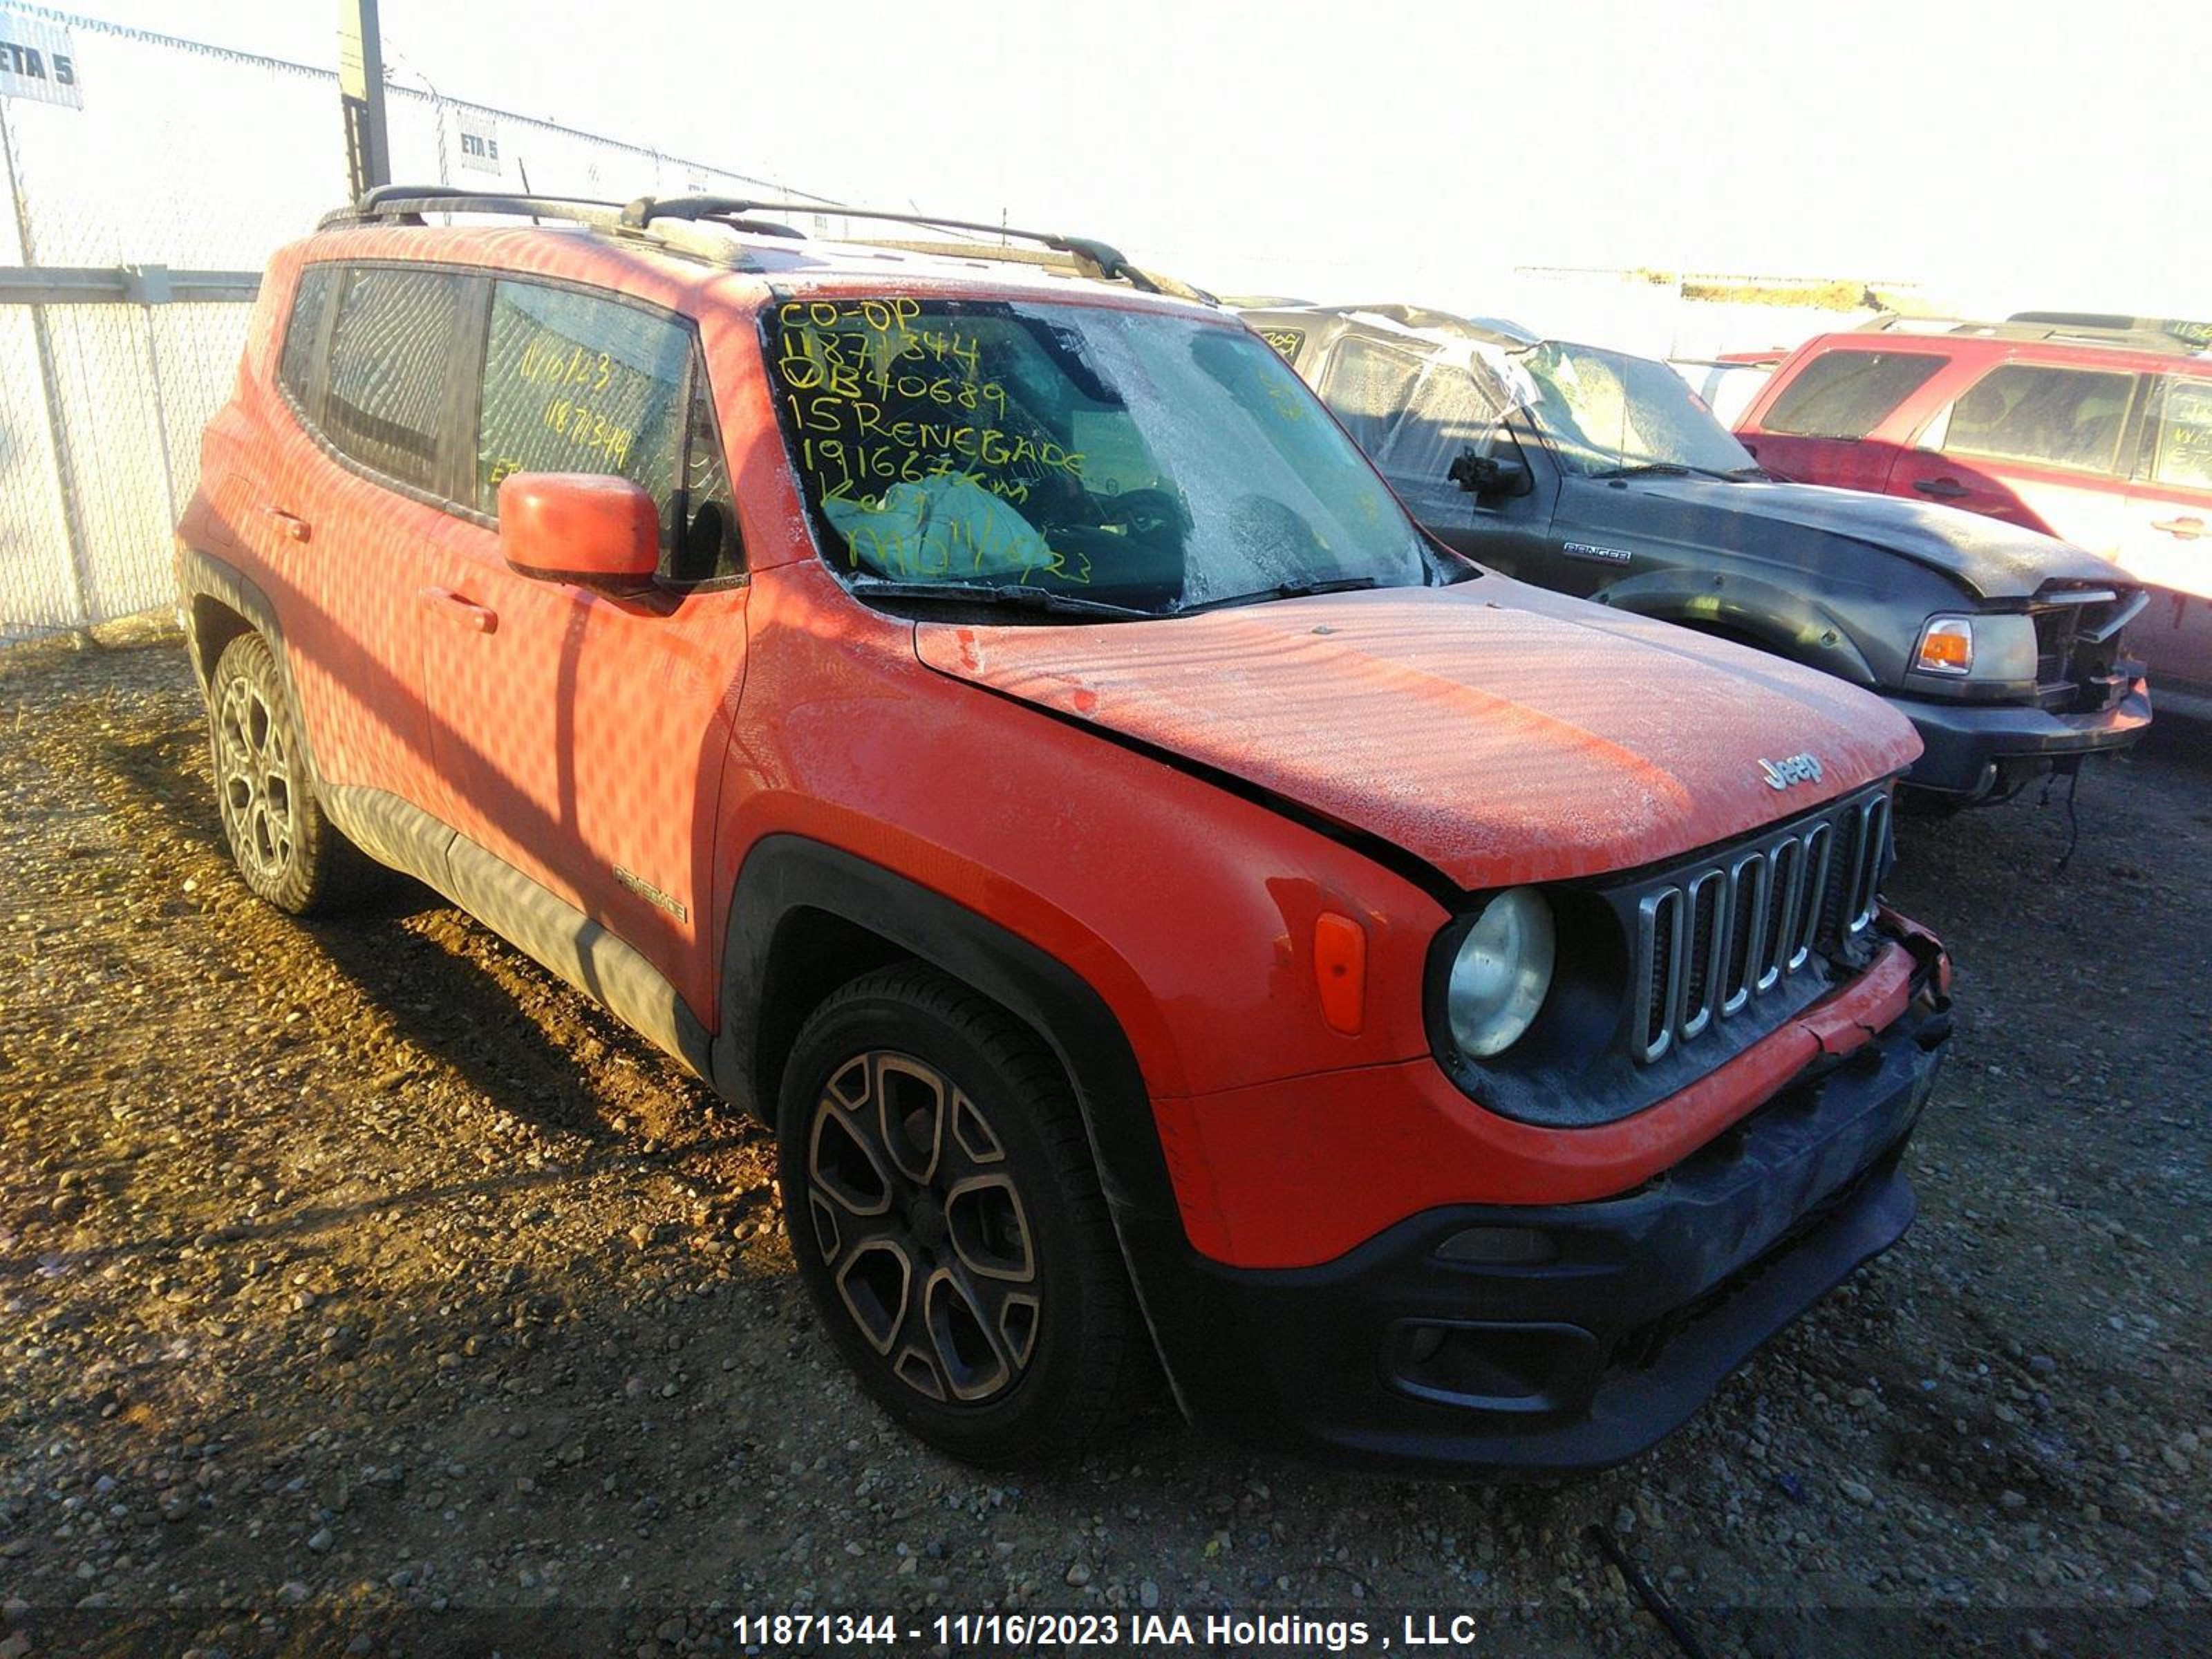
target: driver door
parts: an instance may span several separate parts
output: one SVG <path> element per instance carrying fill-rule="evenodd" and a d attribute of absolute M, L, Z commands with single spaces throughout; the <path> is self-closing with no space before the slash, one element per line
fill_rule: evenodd
<path fill-rule="evenodd" d="M 463 535 L 449 538 L 422 593 L 423 659 L 448 821 L 506 871 L 478 860 L 479 879 L 511 882 L 515 872 L 633 945 L 690 1000 L 704 994 L 714 808 L 746 653 L 746 602 L 725 459 L 698 340 L 689 319 L 613 295 L 502 276 L 491 283 L 469 420 L 476 458 L 474 498 Z M 661 507 L 663 544 L 660 578 L 641 592 L 614 593 L 520 573 L 501 556 L 498 483 L 517 471 L 615 474 L 641 484 Z"/>
<path fill-rule="evenodd" d="M 1324 401 L 1367 453 L 1419 523 L 1456 551 L 1510 574 L 1547 582 L 1540 572 L 1557 491 L 1557 473 L 1539 443 L 1520 444 L 1508 423 L 1504 401 L 1496 390 L 1440 350 L 1425 356 L 1406 346 L 1347 333 L 1334 347 L 1318 386 Z M 1478 497 L 1451 480 L 1453 462 L 1468 452 L 1522 460 L 1530 470 L 1530 487 L 1522 494 Z"/>

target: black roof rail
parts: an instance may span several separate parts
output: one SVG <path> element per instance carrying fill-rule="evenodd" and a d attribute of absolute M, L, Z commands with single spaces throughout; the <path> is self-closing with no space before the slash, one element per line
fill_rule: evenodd
<path fill-rule="evenodd" d="M 761 212 L 802 213 L 907 224 L 930 229 L 1014 238 L 1066 254 L 1089 276 L 1125 282 L 1139 290 L 1213 302 L 1211 295 L 1135 267 L 1115 247 L 1094 239 L 831 203 L 703 196 L 659 198 L 643 196 L 624 204 L 600 198 L 483 191 L 444 185 L 391 185 L 373 187 L 351 205 L 323 216 L 319 229 L 386 221 L 419 226 L 425 213 L 462 212 L 555 220 L 618 235 L 666 239 L 655 225 L 710 224 L 749 234 L 804 240 L 806 234 L 791 226 L 749 216 Z M 957 250 L 980 258 L 1006 256 L 1012 252 L 981 240 Z M 687 245 L 677 251 L 711 257 L 727 254 L 724 249 Z M 918 251 L 945 252 L 949 249 L 907 244 Z"/>
<path fill-rule="evenodd" d="M 426 212 L 454 212 L 527 216 L 534 223 L 546 218 L 610 234 L 647 239 L 670 246 L 671 251 L 704 258 L 729 259 L 728 247 L 692 241 L 675 246 L 665 235 L 625 224 L 623 202 L 600 198 L 483 191 L 447 185 L 386 185 L 365 191 L 352 206 L 323 216 L 318 229 L 385 221 L 419 226 Z M 804 234 L 791 227 L 765 222 L 748 222 L 720 221 L 728 227 L 756 234 L 797 239 Z"/>
<path fill-rule="evenodd" d="M 1109 245 L 1097 240 L 907 212 L 864 209 L 841 204 L 702 196 L 664 198 L 641 197 L 623 210 L 623 224 L 629 229 L 646 230 L 658 218 L 726 223 L 747 215 L 762 212 L 789 212 L 908 224 L 926 228 L 1011 237 L 1070 254 L 1103 280 L 1122 280 L 1142 291 L 1161 293 L 1160 285 Z M 988 258 L 987 244 L 976 248 L 976 257 Z"/>

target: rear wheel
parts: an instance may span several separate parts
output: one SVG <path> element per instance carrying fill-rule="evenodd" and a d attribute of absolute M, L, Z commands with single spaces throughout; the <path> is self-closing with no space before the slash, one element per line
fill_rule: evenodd
<path fill-rule="evenodd" d="M 276 660 L 259 635 L 246 631 L 228 642 L 218 659 L 208 690 L 212 761 L 220 817 L 235 864 L 252 890 L 282 910 L 301 915 L 338 907 L 357 895 L 374 867 L 327 820 L 314 796 L 299 728 Z"/>
<path fill-rule="evenodd" d="M 951 1455 L 986 1466 L 1042 1461 L 1073 1449 L 1121 1419 L 1146 1373 L 1141 1330 L 1074 1099 L 1054 1055 L 1028 1028 L 935 969 L 908 964 L 865 975 L 832 996 L 806 1023 L 786 1069 L 779 1115 L 781 1183 L 793 1254 L 831 1337 L 868 1392 L 907 1429 Z"/>

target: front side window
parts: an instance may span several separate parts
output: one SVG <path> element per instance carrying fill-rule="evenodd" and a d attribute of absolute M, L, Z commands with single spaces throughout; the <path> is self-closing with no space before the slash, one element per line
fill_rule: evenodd
<path fill-rule="evenodd" d="M 1429 484 L 1447 483 L 1452 465 L 1464 453 L 1488 455 L 1498 447 L 1505 434 L 1502 421 L 1505 405 L 1487 380 L 1451 362 L 1434 360 L 1415 388 L 1401 419 L 1393 428 L 1382 452 L 1373 457 L 1387 477 Z"/>
<path fill-rule="evenodd" d="M 2198 489 L 2212 489 L 2212 382 L 2174 378 L 2168 382 L 2157 432 L 2152 476 L 2158 483 Z"/>
<path fill-rule="evenodd" d="M 422 489 L 435 487 L 442 410 L 460 330 L 461 279 L 440 272 L 362 266 L 350 270 L 343 285 L 331 346 L 322 425 L 337 448 L 367 466 Z"/>
<path fill-rule="evenodd" d="M 824 555 L 852 583 L 948 587 L 1009 599 L 1016 588 L 1157 614 L 1319 585 L 1418 586 L 1441 576 L 1402 508 L 1279 355 L 1245 329 L 1206 320 L 1117 307 L 897 298 L 786 302 L 763 322 L 777 406 Z"/>
<path fill-rule="evenodd" d="M 1759 424 L 1763 430 L 1778 434 L 1854 441 L 1863 438 L 1948 362 L 1948 357 L 1931 352 L 1829 350 L 1805 363 L 1783 388 Z"/>
<path fill-rule="evenodd" d="M 1565 343 L 1545 342 L 1512 354 L 1510 360 L 1525 381 L 1524 398 L 1528 412 L 1570 471 L 1590 477 L 1609 477 L 1650 471 L 1691 473 L 1723 477 L 1753 477 L 1759 471 L 1754 459 L 1671 369 L 1662 363 Z"/>
<path fill-rule="evenodd" d="M 336 270 L 332 265 L 321 264 L 307 267 L 300 278 L 286 327 L 280 365 L 280 382 L 301 410 L 308 410 L 317 352 L 320 343 L 322 325 Z"/>
<path fill-rule="evenodd" d="M 2135 383 L 2133 374 L 2014 363 L 1995 368 L 1960 397 L 1950 410 L 1942 444 L 1945 453 L 2021 461 L 2087 471 L 2113 472 Z"/>
<path fill-rule="evenodd" d="M 1335 346 L 1319 387 L 1322 398 L 1358 444 L 1378 463 L 1392 429 L 1403 412 L 1423 367 L 1423 357 L 1413 351 L 1348 335 Z"/>
<path fill-rule="evenodd" d="M 671 319 L 617 301 L 535 283 L 500 281 L 492 289 L 476 447 L 477 507 L 495 516 L 499 484 L 509 474 L 526 471 L 606 474 L 627 478 L 646 489 L 663 512 L 664 544 L 673 540 L 672 518 L 689 408 L 687 380 L 694 348 L 690 330 Z"/>

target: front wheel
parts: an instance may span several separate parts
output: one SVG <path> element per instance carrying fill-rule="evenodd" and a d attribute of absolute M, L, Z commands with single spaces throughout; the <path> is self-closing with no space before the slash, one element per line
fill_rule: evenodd
<path fill-rule="evenodd" d="M 1144 1338 L 1074 1099 L 1053 1053 L 1024 1025 L 938 971 L 914 963 L 872 973 L 836 992 L 805 1024 L 785 1072 L 778 1121 L 781 1194 L 794 1256 L 834 1341 L 867 1391 L 909 1431 L 951 1455 L 986 1467 L 1042 1461 L 1087 1443 L 1124 1415 L 1145 1374 Z"/>

